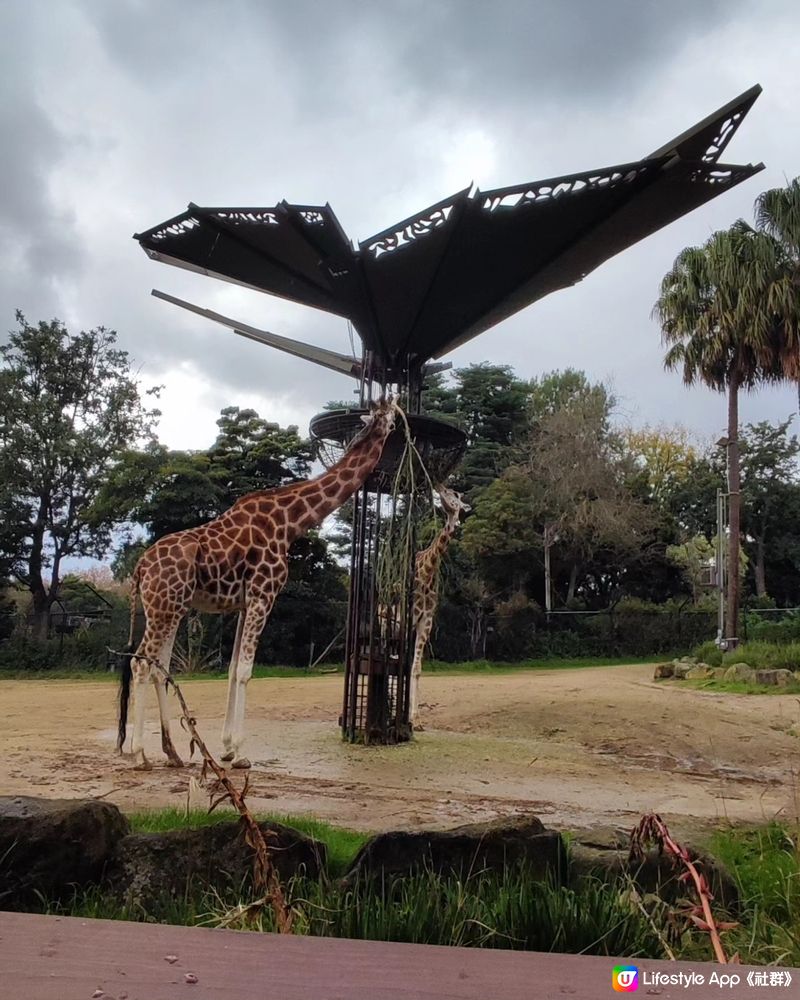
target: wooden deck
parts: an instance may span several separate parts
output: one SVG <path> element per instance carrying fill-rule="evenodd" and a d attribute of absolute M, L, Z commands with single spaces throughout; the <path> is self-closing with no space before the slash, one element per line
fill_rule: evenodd
<path fill-rule="evenodd" d="M 747 986 L 747 968 L 695 963 L 643 961 L 621 962 L 612 959 L 299 937 L 11 913 L 0 913 L 0 996 L 14 1000 L 220 1000 L 436 1000 L 597 1000 L 615 995 L 610 983 L 613 964 L 636 964 L 640 971 L 638 995 L 703 1000 L 714 998 L 800 997 L 800 972 L 789 987 Z M 691 986 L 649 985 L 642 981 L 645 973 L 697 973 L 705 976 L 705 984 Z M 708 982 L 711 973 L 741 975 L 741 984 L 726 989 Z"/>

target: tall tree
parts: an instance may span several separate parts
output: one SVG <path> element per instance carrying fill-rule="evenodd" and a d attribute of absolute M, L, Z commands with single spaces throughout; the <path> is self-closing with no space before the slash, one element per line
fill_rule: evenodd
<path fill-rule="evenodd" d="M 513 445 L 526 426 L 526 412 L 529 390 L 525 382 L 519 379 L 509 366 L 480 363 L 457 370 L 454 374 L 455 416 L 467 435 L 468 449 L 463 462 L 455 477 L 455 485 L 471 503 L 478 490 L 489 485 L 513 461 Z M 453 411 L 441 395 L 438 403 L 444 414 Z"/>
<path fill-rule="evenodd" d="M 759 232 L 771 238 L 777 246 L 778 269 L 764 274 L 767 286 L 765 293 L 775 321 L 776 348 L 784 376 L 798 384 L 798 406 L 800 410 L 800 178 L 796 178 L 785 187 L 768 190 L 760 195 L 755 204 L 756 226 Z M 756 271 L 751 277 L 757 282 L 761 276 Z"/>
<path fill-rule="evenodd" d="M 773 311 L 764 290 L 781 269 L 776 242 L 768 235 L 756 231 L 741 220 L 728 230 L 714 233 L 702 247 L 690 247 L 682 251 L 662 281 L 654 313 L 660 323 L 664 343 L 669 347 L 664 362 L 668 369 L 681 368 L 686 385 L 700 382 L 717 391 L 728 393 L 727 445 L 729 506 L 730 516 L 728 564 L 733 567 L 739 566 L 741 507 L 739 436 L 739 394 L 742 389 L 749 390 L 764 382 L 779 380 L 783 375 L 779 357 Z M 725 637 L 732 646 L 737 642 L 740 595 L 739 574 L 729 573 Z"/>
<path fill-rule="evenodd" d="M 624 433 L 625 445 L 644 474 L 648 494 L 655 502 L 662 504 L 668 495 L 687 481 L 697 456 L 697 449 L 693 444 L 689 433 L 684 427 L 672 426 L 629 428 Z"/>
<path fill-rule="evenodd" d="M 752 560 L 757 597 L 763 597 L 768 593 L 766 574 L 767 546 L 773 535 L 782 532 L 784 515 L 789 496 L 795 492 L 798 484 L 798 456 L 800 452 L 800 443 L 795 435 L 788 434 L 791 418 L 777 425 L 762 422 L 748 425 L 742 434 L 742 473 L 743 527 L 748 538 L 752 540 Z"/>
<path fill-rule="evenodd" d="M 276 487 L 308 476 L 311 462 L 310 443 L 301 439 L 296 426 L 292 425 L 285 429 L 260 417 L 255 410 L 231 406 L 223 409 L 217 421 L 219 432 L 216 440 L 208 452 L 211 477 L 221 485 L 223 507 L 229 506 L 247 492 Z"/>
<path fill-rule="evenodd" d="M 157 411 L 144 408 L 126 353 L 115 348 L 116 334 L 102 327 L 72 336 L 58 320 L 32 326 L 17 312 L 18 326 L 0 352 L 0 463 L 2 539 L 12 573 L 29 587 L 33 602 L 35 636 L 46 635 L 50 608 L 58 595 L 62 560 L 69 555 L 103 557 L 110 544 L 110 531 L 116 518 L 110 506 L 103 517 L 90 518 L 90 511 L 103 482 L 125 448 L 150 434 Z"/>

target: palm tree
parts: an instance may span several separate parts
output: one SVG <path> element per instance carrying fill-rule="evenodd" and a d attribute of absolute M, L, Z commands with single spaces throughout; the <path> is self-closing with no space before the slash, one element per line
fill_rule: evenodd
<path fill-rule="evenodd" d="M 768 290 L 769 304 L 775 314 L 777 349 L 782 369 L 786 378 L 796 382 L 798 387 L 798 407 L 800 411 L 800 178 L 796 178 L 784 188 L 771 189 L 761 194 L 755 204 L 756 227 L 758 231 L 772 238 L 778 246 L 782 265 L 781 270 Z"/>
<path fill-rule="evenodd" d="M 740 499 L 740 465 L 738 435 L 739 390 L 751 390 L 761 383 L 781 380 L 786 376 L 779 357 L 774 311 L 764 290 L 773 286 L 781 275 L 783 256 L 778 242 L 766 231 L 757 231 L 741 220 L 728 230 L 714 233 L 703 246 L 686 248 L 676 259 L 671 270 L 663 278 L 654 313 L 661 325 L 663 342 L 669 347 L 664 362 L 667 369 L 681 368 L 687 386 L 699 382 L 728 395 L 727 463 L 730 519 L 728 565 L 733 568 L 729 577 L 725 637 L 731 647 L 736 645 L 739 603 Z"/>

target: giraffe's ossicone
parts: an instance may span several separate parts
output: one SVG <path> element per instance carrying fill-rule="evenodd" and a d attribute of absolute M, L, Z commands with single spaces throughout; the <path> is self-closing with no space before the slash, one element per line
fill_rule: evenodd
<path fill-rule="evenodd" d="M 247 683 L 251 676 L 258 642 L 273 605 L 288 576 L 288 553 L 292 542 L 319 524 L 360 488 L 378 464 L 386 439 L 393 428 L 397 405 L 391 400 L 375 405 L 364 419 L 365 426 L 339 461 L 327 471 L 314 479 L 244 495 L 226 513 L 198 527 L 170 534 L 158 540 L 142 556 L 132 575 L 130 651 L 132 651 L 137 598 L 141 600 L 146 623 L 143 637 L 123 670 L 120 698 L 118 746 L 121 751 L 125 740 L 129 698 L 133 693 L 133 725 L 132 750 L 137 767 L 150 768 L 144 749 L 145 693 L 150 680 L 155 686 L 159 705 L 163 749 L 171 766 L 183 766 L 170 738 L 165 678 L 155 664 L 167 671 L 179 623 L 191 608 L 212 613 L 239 612 L 229 671 L 226 712 L 222 735 L 224 761 L 232 761 L 235 768 L 251 766 L 242 751 Z"/>

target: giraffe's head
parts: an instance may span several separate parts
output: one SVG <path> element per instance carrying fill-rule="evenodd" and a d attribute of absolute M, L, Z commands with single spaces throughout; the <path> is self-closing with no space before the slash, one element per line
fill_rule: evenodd
<path fill-rule="evenodd" d="M 471 508 L 463 499 L 462 495 L 456 491 L 443 485 L 436 486 L 436 491 L 439 495 L 442 506 L 446 513 L 451 514 L 458 515 L 469 512 Z"/>
<path fill-rule="evenodd" d="M 356 445 L 368 439 L 375 440 L 385 440 L 394 428 L 396 412 L 400 409 L 394 399 L 390 398 L 376 402 L 370 402 L 369 412 L 360 416 L 364 425 L 349 445 L 348 451 Z"/>

